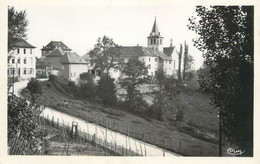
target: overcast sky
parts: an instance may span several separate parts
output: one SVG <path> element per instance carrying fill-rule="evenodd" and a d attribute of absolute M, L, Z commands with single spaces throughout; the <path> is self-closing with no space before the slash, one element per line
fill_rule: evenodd
<path fill-rule="evenodd" d="M 23 3 L 13 0 L 8 1 L 9 6 L 13 6 L 18 10 L 27 10 L 27 17 L 29 21 L 28 42 L 37 47 L 36 51 L 39 56 L 40 54 L 40 49 L 51 41 L 61 41 L 78 54 L 82 56 L 92 49 L 98 37 L 102 37 L 104 35 L 114 39 L 115 43 L 124 46 L 134 46 L 138 44 L 141 46 L 147 46 L 147 37 L 151 31 L 156 16 L 159 30 L 164 38 L 164 46 L 169 46 L 171 37 L 173 40 L 173 45 L 179 50 L 180 43 L 182 43 L 186 40 L 189 45 L 189 53 L 195 58 L 195 68 L 198 69 L 202 64 L 203 60 L 201 52 L 196 49 L 193 45 L 192 40 L 196 34 L 192 31 L 188 30 L 187 25 L 189 23 L 188 18 L 195 15 L 195 6 L 181 5 L 176 5 L 172 3 L 149 4 L 150 0 L 145 3 L 117 4 L 110 0 L 106 0 L 102 3 L 97 4 L 85 3 L 70 4 L 58 3 L 45 4 L 44 2 L 38 3 Z"/>

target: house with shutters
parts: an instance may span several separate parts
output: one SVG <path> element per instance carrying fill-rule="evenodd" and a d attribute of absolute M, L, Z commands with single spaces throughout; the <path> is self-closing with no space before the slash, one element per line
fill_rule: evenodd
<path fill-rule="evenodd" d="M 21 38 L 16 38 L 12 41 L 14 42 L 10 45 L 12 49 L 9 53 L 8 56 L 8 77 L 12 77 L 13 76 L 18 77 L 18 79 L 28 79 L 33 77 L 34 79 L 36 76 L 36 56 L 35 51 L 34 51 L 36 47 L 32 45 L 25 40 Z"/>

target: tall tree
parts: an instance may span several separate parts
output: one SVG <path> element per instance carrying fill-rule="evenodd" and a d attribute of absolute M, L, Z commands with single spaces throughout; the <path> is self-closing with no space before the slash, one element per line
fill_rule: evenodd
<path fill-rule="evenodd" d="M 109 71 L 112 69 L 117 70 L 120 68 L 120 64 L 121 64 L 123 60 L 121 56 L 120 46 L 119 46 L 115 43 L 114 43 L 113 39 L 110 38 L 106 36 L 103 36 L 103 38 L 98 38 L 97 43 L 96 45 L 95 43 L 94 49 L 89 52 L 91 60 L 91 64 L 94 65 L 94 69 L 98 69 L 102 72 L 100 73 L 103 74 L 105 73 L 109 78 Z"/>
<path fill-rule="evenodd" d="M 148 73 L 147 68 L 144 63 L 139 60 L 136 58 L 130 58 L 126 64 L 124 66 L 122 70 L 122 73 L 126 76 L 120 80 L 120 85 L 127 90 L 127 96 L 126 101 L 129 102 L 130 108 L 134 110 L 135 107 L 138 107 L 136 102 L 140 100 L 141 98 L 140 92 L 137 90 L 137 86 L 139 86 L 147 81 L 147 77 Z"/>
<path fill-rule="evenodd" d="M 182 54 L 183 48 L 181 43 L 180 45 L 180 49 L 181 50 L 177 51 L 179 60 L 178 73 L 178 79 L 181 80 L 181 68 L 182 58 Z"/>
<path fill-rule="evenodd" d="M 189 28 L 197 33 L 198 35 L 194 42 L 196 47 L 203 52 L 206 64 L 210 67 L 210 80 L 212 91 L 212 97 L 211 99 L 216 109 L 219 110 L 221 126 L 225 135 L 230 142 L 237 145 L 240 149 L 245 150 L 244 156 L 253 156 L 253 65 L 254 41 L 253 37 L 254 31 L 253 17 L 254 9 L 252 6 L 214 6 L 207 8 L 199 5 L 196 9 L 197 16 L 190 18 Z"/>
<path fill-rule="evenodd" d="M 13 7 L 8 7 L 8 51 L 9 53 L 12 49 L 12 45 L 14 42 L 14 38 L 23 38 L 25 39 L 27 35 L 28 27 L 27 29 L 28 23 L 26 10 L 22 11 L 18 11 Z"/>
<path fill-rule="evenodd" d="M 97 94 L 101 100 L 102 103 L 107 106 L 111 106 L 117 104 L 116 87 L 114 82 L 115 80 L 109 76 L 108 79 L 106 75 L 103 75 L 98 82 L 97 87 Z"/>
<path fill-rule="evenodd" d="M 185 40 L 184 46 L 184 50 L 183 65 L 183 79 L 185 82 L 187 74 L 189 74 L 193 71 L 191 70 L 192 68 L 192 64 L 193 66 L 194 61 L 193 57 L 188 53 L 188 43 L 187 45 Z"/>

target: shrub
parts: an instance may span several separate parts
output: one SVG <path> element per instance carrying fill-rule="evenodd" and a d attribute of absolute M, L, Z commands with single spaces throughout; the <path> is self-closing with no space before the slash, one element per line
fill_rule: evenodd
<path fill-rule="evenodd" d="M 53 82 L 57 80 L 57 76 L 56 76 L 52 74 L 50 75 L 49 76 L 49 80 L 47 81 L 52 82 Z"/>
<path fill-rule="evenodd" d="M 37 118 L 40 113 L 40 110 L 33 104 L 28 105 L 28 104 L 25 99 L 22 99 L 14 95 L 8 97 L 8 146 L 10 147 L 9 154 L 37 154 L 37 153 L 40 149 L 39 145 L 37 144 L 36 139 L 39 140 L 38 132 L 36 130 L 37 126 L 36 122 L 34 118 Z M 16 146 L 19 145 L 21 146 Z"/>
<path fill-rule="evenodd" d="M 82 98 L 86 98 L 90 100 L 94 100 L 95 98 L 96 92 L 96 88 L 94 83 L 89 83 L 89 82 L 87 83 L 81 83 L 79 89 L 79 93 Z"/>
<path fill-rule="evenodd" d="M 184 119 L 184 111 L 182 110 L 178 110 L 176 116 L 176 120 L 180 122 L 182 122 Z"/>
<path fill-rule="evenodd" d="M 100 80 L 98 81 L 97 90 L 97 94 L 101 100 L 101 102 L 107 106 L 111 106 L 116 104 L 117 102 L 116 92 L 116 88 L 114 83 L 114 79 L 108 76 L 108 78 L 105 74 L 105 76 L 101 76 Z"/>
<path fill-rule="evenodd" d="M 32 97 L 32 95 L 38 95 L 42 94 L 42 87 L 41 83 L 34 78 L 31 78 L 28 83 L 26 88 L 28 89 Z"/>

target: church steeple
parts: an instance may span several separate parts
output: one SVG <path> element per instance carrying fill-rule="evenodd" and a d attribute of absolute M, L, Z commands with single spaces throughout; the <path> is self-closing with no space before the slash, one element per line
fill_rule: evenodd
<path fill-rule="evenodd" d="M 149 48 L 153 48 L 159 50 L 159 51 L 163 51 L 163 45 L 162 47 L 163 43 L 162 45 L 163 36 L 162 38 L 158 28 L 156 20 L 156 16 L 154 22 L 152 29 L 152 30 L 150 34 L 147 38 L 148 38 L 148 46 Z"/>

